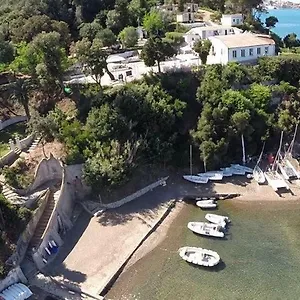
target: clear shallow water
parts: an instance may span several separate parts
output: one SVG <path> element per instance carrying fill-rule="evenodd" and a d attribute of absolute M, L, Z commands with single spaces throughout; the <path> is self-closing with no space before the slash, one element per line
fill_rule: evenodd
<path fill-rule="evenodd" d="M 183 300 L 260 299 L 300 299 L 300 202 L 272 202 L 268 203 L 223 201 L 218 213 L 230 215 L 233 223 L 226 240 L 206 238 L 198 236 L 189 231 L 186 227 L 188 221 L 204 220 L 205 212 L 195 207 L 189 206 L 185 208 L 174 222 L 164 242 L 123 274 L 108 295 L 108 299 L 174 300 L 179 299 Z M 186 245 L 204 247 L 218 252 L 224 262 L 217 269 L 207 269 L 191 265 L 182 260 L 177 253 L 178 248 Z"/>
<path fill-rule="evenodd" d="M 293 32 L 297 34 L 298 38 L 300 38 L 300 9 L 272 9 L 274 10 L 269 10 L 269 13 L 261 17 L 262 21 L 265 21 L 266 18 L 270 16 L 275 16 L 277 17 L 279 22 L 277 23 L 275 28 L 271 30 L 273 31 L 281 37 L 283 38 L 288 34 Z"/>

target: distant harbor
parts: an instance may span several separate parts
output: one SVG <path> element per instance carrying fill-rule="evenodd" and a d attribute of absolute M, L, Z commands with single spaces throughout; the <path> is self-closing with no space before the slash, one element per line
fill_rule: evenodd
<path fill-rule="evenodd" d="M 280 8 L 278 9 L 270 9 L 268 10 L 268 14 L 264 14 L 260 17 L 263 22 L 267 17 L 272 16 L 274 16 L 278 18 L 278 24 L 277 22 L 275 29 L 271 29 L 282 38 L 284 38 L 287 34 L 292 33 L 296 33 L 299 39 L 300 37 L 300 9 L 288 8 Z"/>

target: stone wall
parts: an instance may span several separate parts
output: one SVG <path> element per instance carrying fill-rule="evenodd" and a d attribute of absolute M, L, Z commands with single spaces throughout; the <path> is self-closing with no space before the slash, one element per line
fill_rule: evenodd
<path fill-rule="evenodd" d="M 26 228 L 22 234 L 19 238 L 16 247 L 16 249 L 12 256 L 8 259 L 7 264 L 11 265 L 15 265 L 15 266 L 20 264 L 24 258 L 25 255 L 30 241 L 34 234 L 38 223 L 43 213 L 48 202 L 50 192 L 49 188 L 46 193 L 40 196 L 41 202 L 41 203 L 37 209 L 35 210 L 34 214 L 31 219 Z"/>
<path fill-rule="evenodd" d="M 0 167 L 2 167 L 6 165 L 9 165 L 15 161 L 18 156 L 17 155 L 12 149 L 11 151 L 10 151 L 6 154 L 0 158 Z"/>
<path fill-rule="evenodd" d="M 54 158 L 52 154 L 49 159 L 45 158 L 41 160 L 36 169 L 34 178 L 35 178 L 33 183 L 31 186 L 24 190 L 19 190 L 21 189 L 16 190 L 20 195 L 24 195 L 29 194 L 33 192 L 42 185 L 46 183 L 47 182 L 54 180 L 61 180 L 62 178 L 62 167 L 60 161 L 55 158 Z"/>
<path fill-rule="evenodd" d="M 136 192 L 135 193 L 128 196 L 119 201 L 113 203 L 107 204 L 103 204 L 102 207 L 109 209 L 116 208 L 121 206 L 131 201 L 132 201 L 146 193 L 159 186 L 160 185 L 164 185 L 168 178 L 169 177 L 164 177 L 166 178 L 163 178 L 158 181 L 151 184 Z"/>
<path fill-rule="evenodd" d="M 9 272 L 5 279 L 1 280 L 0 283 L 0 292 L 2 291 L 13 284 L 21 282 L 26 284 L 27 282 L 27 280 L 22 271 L 20 267 L 16 267 Z"/>
<path fill-rule="evenodd" d="M 25 116 L 15 116 L 17 117 L 13 117 L 7 120 L 3 121 L 0 120 L 0 131 L 9 126 L 16 123 L 27 121 L 27 117 Z"/>
<path fill-rule="evenodd" d="M 29 147 L 32 143 L 35 137 L 35 134 L 31 134 L 25 138 L 21 140 L 20 141 L 20 145 L 21 145 L 20 149 L 23 150 Z"/>

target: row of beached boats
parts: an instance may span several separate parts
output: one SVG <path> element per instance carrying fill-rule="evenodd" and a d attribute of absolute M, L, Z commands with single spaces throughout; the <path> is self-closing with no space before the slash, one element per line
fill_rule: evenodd
<path fill-rule="evenodd" d="M 264 145 L 260 155 L 255 167 L 254 166 L 253 175 L 254 179 L 260 184 L 264 184 L 266 182 L 276 191 L 283 189 L 289 190 L 290 188 L 287 182 L 288 181 L 296 179 L 300 179 L 300 169 L 299 164 L 297 160 L 293 158 L 292 153 L 293 148 L 297 131 L 298 126 L 297 124 L 295 131 L 293 139 L 288 149 L 282 154 L 282 148 L 283 132 L 281 132 L 281 136 L 278 150 L 274 159 L 274 160 L 264 173 L 261 168 L 260 165 L 263 153 Z"/>
<path fill-rule="evenodd" d="M 236 175 L 245 175 L 248 173 L 253 173 L 253 169 L 249 168 L 249 167 L 238 164 L 231 164 L 231 166 L 229 167 L 219 169 L 221 170 L 213 171 L 209 171 L 204 173 L 200 173 L 196 175 L 184 175 L 183 178 L 188 181 L 198 184 L 205 184 L 209 182 L 207 181 L 222 181 L 224 177 L 230 177 Z"/>

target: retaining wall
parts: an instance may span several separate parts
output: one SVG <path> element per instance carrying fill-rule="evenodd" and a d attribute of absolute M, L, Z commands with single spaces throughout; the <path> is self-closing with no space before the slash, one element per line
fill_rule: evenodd
<path fill-rule="evenodd" d="M 56 254 L 49 255 L 44 248 L 48 247 L 48 243 L 53 240 L 59 247 L 63 244 L 62 235 L 66 233 L 73 225 L 72 220 L 72 216 L 75 200 L 75 193 L 73 185 L 71 183 L 75 176 L 73 172 L 68 172 L 66 165 L 62 169 L 62 182 L 59 196 L 54 209 L 51 216 L 48 224 L 42 237 L 42 241 L 37 250 L 33 255 L 33 259 L 35 263 L 39 270 L 41 270 L 47 265 L 51 263 L 56 256 Z M 47 262 L 43 261 L 45 258 Z"/>
<path fill-rule="evenodd" d="M 29 194 L 36 190 L 39 187 L 45 183 L 54 180 L 61 180 L 62 178 L 62 167 L 59 161 L 51 154 L 49 159 L 45 158 L 41 160 L 36 169 L 34 179 L 35 177 L 33 184 L 26 189 L 22 190 L 20 189 L 16 189 L 16 190 L 20 195 L 24 195 Z"/>
<path fill-rule="evenodd" d="M 10 151 L 6 154 L 0 158 L 0 167 L 2 167 L 6 165 L 9 165 L 15 161 L 18 156 L 17 155 L 12 149 L 11 151 Z"/>
<path fill-rule="evenodd" d="M 6 278 L 0 281 L 0 292 L 2 291 L 13 284 L 21 282 L 26 284 L 27 282 L 27 280 L 20 267 L 18 266 L 10 271 L 6 277 Z"/>
<path fill-rule="evenodd" d="M 18 240 L 16 247 L 16 249 L 12 256 L 8 259 L 6 263 L 10 265 L 14 265 L 15 266 L 20 264 L 24 258 L 31 239 L 33 236 L 35 232 L 38 223 L 44 211 L 49 199 L 50 192 L 49 188 L 46 193 L 40 196 L 41 202 L 41 203 L 37 209 L 35 210 L 34 214 L 31 219 L 26 228 L 21 235 Z"/>
<path fill-rule="evenodd" d="M 159 186 L 159 185 L 163 185 L 167 180 L 170 177 L 165 177 L 156 182 L 155 182 L 136 192 L 116 202 L 108 204 L 102 204 L 101 206 L 104 208 L 110 209 L 119 207 L 129 202 L 134 200 L 139 197 L 151 190 Z"/>
<path fill-rule="evenodd" d="M 7 120 L 3 121 L 0 120 L 0 131 L 9 126 L 16 123 L 27 121 L 27 117 L 25 116 L 15 116 L 17 117 L 13 117 Z"/>
<path fill-rule="evenodd" d="M 20 141 L 21 146 L 21 150 L 28 148 L 32 143 L 35 137 L 35 134 L 31 134 L 25 138 L 21 140 Z"/>

